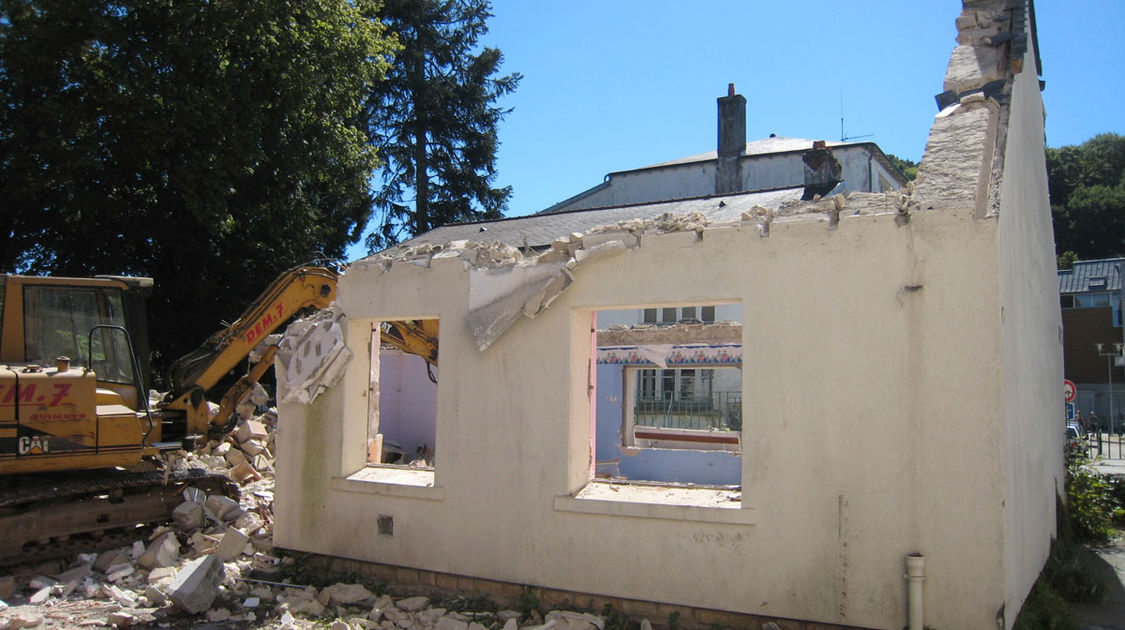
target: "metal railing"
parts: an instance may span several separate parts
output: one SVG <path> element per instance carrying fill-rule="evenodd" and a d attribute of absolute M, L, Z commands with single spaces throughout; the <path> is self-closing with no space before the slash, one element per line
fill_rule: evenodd
<path fill-rule="evenodd" d="M 1113 434 L 1107 432 L 1095 432 L 1086 435 L 1088 450 L 1089 457 L 1099 457 L 1105 459 L 1125 459 L 1125 437 L 1121 433 Z"/>
<path fill-rule="evenodd" d="M 736 392 L 712 392 L 708 394 L 684 395 L 657 399 L 647 398 L 638 399 L 634 407 L 634 425 L 657 428 L 740 431 L 742 422 L 742 398 L 741 391 Z"/>

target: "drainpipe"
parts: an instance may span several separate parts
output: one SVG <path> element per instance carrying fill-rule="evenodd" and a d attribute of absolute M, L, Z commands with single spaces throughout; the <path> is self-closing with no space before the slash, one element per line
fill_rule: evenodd
<path fill-rule="evenodd" d="M 906 562 L 907 572 L 905 577 L 908 583 L 908 630 L 923 630 L 923 585 L 925 580 L 924 573 L 925 558 L 922 554 L 915 552 L 906 556 Z"/>

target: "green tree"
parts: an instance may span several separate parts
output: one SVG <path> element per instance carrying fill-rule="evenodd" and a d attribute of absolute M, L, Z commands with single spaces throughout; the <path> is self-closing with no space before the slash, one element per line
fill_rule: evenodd
<path fill-rule="evenodd" d="M 918 167 L 918 163 L 905 159 L 899 157 L 892 154 L 885 154 L 891 163 L 900 171 L 908 182 L 916 179 Z"/>
<path fill-rule="evenodd" d="M 360 236 L 373 207 L 368 182 L 379 161 L 366 136 L 365 97 L 387 68 L 393 44 L 376 17 L 372 0 L 135 0 L 68 2 L 45 0 L 0 0 L 0 186 L 5 209 L 0 220 L 0 265 L 6 270 L 62 275 L 141 274 L 153 276 L 157 284 L 149 304 L 153 345 L 168 360 L 196 346 L 225 319 L 232 320 L 281 270 L 310 259 L 317 252 L 338 256 Z"/>
<path fill-rule="evenodd" d="M 509 110 L 496 105 L 497 100 L 516 89 L 521 76 L 517 73 L 497 77 L 503 54 L 493 47 L 478 48 L 478 41 L 487 31 L 490 3 L 486 0 L 385 0 L 379 18 L 397 36 L 403 47 L 385 81 L 375 87 L 369 105 L 372 141 L 386 162 L 382 175 L 382 184 L 375 197 L 377 218 L 365 244 L 373 252 L 438 226 L 452 222 L 501 217 L 511 193 L 511 187 L 494 187 L 498 124 Z"/>
<path fill-rule="evenodd" d="M 1066 268 L 1076 259 L 1095 259 L 1125 255 L 1125 137 L 1109 133 L 1099 135 L 1080 145 L 1046 149 L 1049 187 L 1055 233 L 1056 253 L 1061 268 Z"/>

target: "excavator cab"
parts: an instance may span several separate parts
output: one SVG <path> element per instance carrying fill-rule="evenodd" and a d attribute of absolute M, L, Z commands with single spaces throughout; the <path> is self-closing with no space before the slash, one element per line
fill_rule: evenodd
<path fill-rule="evenodd" d="M 152 288 L 152 279 L 102 276 L 91 278 L 64 278 L 20 276 L 0 276 L 0 363 L 8 364 L 54 366 L 60 357 L 68 357 L 72 367 L 88 368 L 96 374 L 98 388 L 115 391 L 125 406 L 135 410 L 141 408 L 148 383 L 144 380 L 148 372 L 148 343 L 144 301 Z"/>

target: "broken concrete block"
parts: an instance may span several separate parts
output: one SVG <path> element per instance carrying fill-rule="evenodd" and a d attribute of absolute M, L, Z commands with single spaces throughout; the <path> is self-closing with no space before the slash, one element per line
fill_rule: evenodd
<path fill-rule="evenodd" d="M 419 625 L 425 628 L 433 628 L 439 619 L 446 615 L 446 609 L 440 607 L 424 608 L 413 614 Z M 457 613 L 450 613 L 449 615 L 452 619 L 460 621 L 465 621 L 465 619 L 458 619 Z"/>
<path fill-rule="evenodd" d="M 556 621 L 556 630 L 602 630 L 605 624 L 604 619 L 598 616 L 590 614 L 570 611 L 553 610 L 546 615 L 546 622 Z"/>
<path fill-rule="evenodd" d="M 235 467 L 247 461 L 244 453 L 238 449 L 230 449 L 224 456 L 227 462 L 230 466 Z"/>
<path fill-rule="evenodd" d="M 106 572 L 106 579 L 111 582 L 118 582 L 124 578 L 134 573 L 135 569 L 131 562 L 110 567 Z"/>
<path fill-rule="evenodd" d="M 100 571 L 104 572 L 111 566 L 130 561 L 130 557 L 127 549 L 114 549 L 100 553 L 92 565 Z"/>
<path fill-rule="evenodd" d="M 151 605 L 157 607 L 165 605 L 167 601 L 167 595 L 157 586 L 153 584 L 149 584 L 145 589 L 144 594 L 145 597 Z"/>
<path fill-rule="evenodd" d="M 234 509 L 238 509 L 239 505 L 238 501 L 222 495 L 212 495 L 207 498 L 205 505 L 218 519 L 224 520 L 227 513 Z"/>
<path fill-rule="evenodd" d="M 177 572 L 177 568 L 174 566 L 168 566 L 166 567 L 158 567 L 151 570 L 148 576 L 148 582 L 151 584 L 156 584 L 166 580 L 170 583 L 174 578 Z"/>
<path fill-rule="evenodd" d="M 128 608 L 132 608 L 136 606 L 136 601 L 133 597 L 116 586 L 107 584 L 102 586 L 101 590 L 106 596 L 115 601 L 122 606 Z"/>
<path fill-rule="evenodd" d="M 35 576 L 28 581 L 28 588 L 36 590 L 55 585 L 59 582 L 55 579 L 47 576 Z"/>
<path fill-rule="evenodd" d="M 653 627 L 650 621 L 646 617 L 640 621 L 640 626 L 639 630 L 653 630 Z M 767 626 L 770 624 L 763 625 L 763 630 L 767 630 Z"/>
<path fill-rule="evenodd" d="M 506 624 L 508 620 L 513 619 L 518 620 L 522 615 L 519 611 L 508 609 L 497 611 L 496 616 L 501 623 Z"/>
<path fill-rule="evenodd" d="M 414 612 L 426 607 L 430 601 L 427 597 L 419 596 L 398 600 L 394 605 L 400 610 L 408 612 Z"/>
<path fill-rule="evenodd" d="M 352 584 L 336 583 L 322 590 L 319 600 L 327 606 L 338 606 L 342 605 L 351 606 L 355 605 L 370 606 L 376 601 L 377 596 L 360 584 Z"/>
<path fill-rule="evenodd" d="M 218 594 L 218 588 L 224 576 L 223 565 L 215 555 L 206 555 L 190 562 L 179 571 L 171 585 L 169 597 L 176 607 L 190 614 L 196 614 L 208 610 Z"/>
<path fill-rule="evenodd" d="M 231 616 L 230 611 L 224 608 L 219 608 L 207 611 L 205 616 L 208 621 L 212 623 L 220 622 L 229 620 Z"/>
<path fill-rule="evenodd" d="M 44 617 L 36 611 L 25 610 L 14 611 L 8 619 L 8 630 L 16 630 L 22 628 L 36 628 L 43 624 Z"/>
<path fill-rule="evenodd" d="M 518 623 L 516 618 L 508 618 L 504 623 L 502 630 L 518 630 Z"/>
<path fill-rule="evenodd" d="M 241 484 L 245 484 L 249 481 L 257 480 L 261 479 L 261 475 L 247 462 L 244 462 L 232 468 L 229 472 L 231 477 Z"/>
<path fill-rule="evenodd" d="M 186 487 L 183 492 L 184 500 L 200 504 L 201 505 L 206 501 L 206 492 L 199 488 L 195 487 Z"/>
<path fill-rule="evenodd" d="M 254 456 L 261 454 L 265 449 L 265 444 L 263 441 L 256 439 L 250 439 L 242 444 L 241 449 L 245 455 Z"/>
<path fill-rule="evenodd" d="M 414 625 L 414 621 L 411 614 L 403 611 L 394 606 L 383 609 L 383 615 L 387 618 L 384 623 L 389 622 L 394 626 L 400 628 L 408 628 Z"/>
<path fill-rule="evenodd" d="M 201 504 L 194 502 L 184 502 L 175 508 L 172 515 L 176 528 L 182 531 L 191 531 L 202 527 L 204 518 L 203 507 Z"/>
<path fill-rule="evenodd" d="M 234 522 L 235 527 L 239 528 L 249 535 L 253 535 L 255 533 L 265 525 L 264 519 L 258 514 L 254 512 L 242 512 Z"/>
<path fill-rule="evenodd" d="M 102 585 L 95 580 L 87 576 L 83 583 L 83 591 L 86 599 L 93 599 L 103 593 L 102 589 Z"/>
<path fill-rule="evenodd" d="M 116 611 L 108 615 L 107 620 L 109 624 L 118 628 L 129 628 L 136 624 L 138 620 L 136 616 L 124 611 Z"/>
<path fill-rule="evenodd" d="M 175 564 L 179 557 L 180 545 L 174 533 L 168 532 L 152 542 L 138 560 L 138 564 L 149 570 L 162 567 L 169 567 Z"/>
<path fill-rule="evenodd" d="M 245 445 L 246 442 L 252 440 L 264 440 L 268 437 L 268 433 L 264 424 L 254 420 L 249 420 L 244 423 L 240 424 L 236 432 L 236 437 L 241 444 Z"/>
<path fill-rule="evenodd" d="M 261 474 L 274 475 L 274 467 L 270 460 L 264 452 L 254 457 L 252 464 L 253 468 Z"/>
<path fill-rule="evenodd" d="M 444 616 L 439 618 L 434 626 L 435 630 L 468 630 L 468 623 L 448 616 Z"/>
<path fill-rule="evenodd" d="M 41 588 L 32 595 L 29 599 L 29 604 L 39 606 L 48 600 L 54 587 L 52 586 L 46 586 Z"/>
<path fill-rule="evenodd" d="M 317 600 L 300 601 L 291 603 L 291 608 L 292 612 L 313 617 L 320 617 L 324 615 L 326 611 L 325 607 Z"/>
<path fill-rule="evenodd" d="M 219 544 L 216 548 L 214 554 L 223 562 L 230 562 L 241 556 L 242 552 L 249 540 L 249 536 L 244 532 L 236 528 L 228 528 Z"/>

